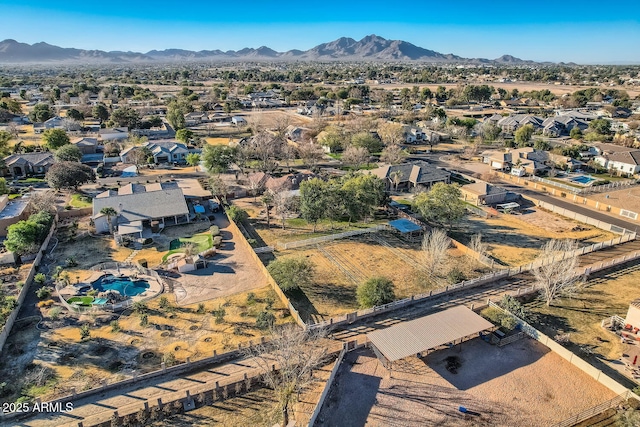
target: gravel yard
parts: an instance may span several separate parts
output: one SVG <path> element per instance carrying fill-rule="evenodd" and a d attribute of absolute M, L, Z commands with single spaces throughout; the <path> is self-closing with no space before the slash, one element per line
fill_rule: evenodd
<path fill-rule="evenodd" d="M 458 347 L 432 353 L 424 359 L 410 358 L 396 363 L 391 373 L 382 366 L 371 351 L 365 349 L 350 353 L 341 366 L 328 399 L 320 415 L 320 425 L 327 426 L 358 425 L 379 426 L 458 426 L 463 425 L 486 426 L 547 426 L 565 419 L 572 415 L 612 398 L 615 394 L 537 342 L 527 338 L 501 348 L 490 345 L 479 339 L 465 342 L 460 352 Z M 455 375 L 446 370 L 444 359 L 450 356 L 457 356 L 462 364 Z M 462 405 L 475 415 L 464 415 L 457 409 Z"/>

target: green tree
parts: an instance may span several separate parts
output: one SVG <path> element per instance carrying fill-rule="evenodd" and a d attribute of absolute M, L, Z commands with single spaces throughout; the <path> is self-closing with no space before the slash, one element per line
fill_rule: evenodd
<path fill-rule="evenodd" d="M 76 109 L 72 108 L 68 110 L 66 116 L 71 119 L 80 121 L 84 119 L 84 115 L 79 111 Z"/>
<path fill-rule="evenodd" d="M 206 145 L 202 152 L 202 158 L 204 166 L 209 173 L 221 173 L 226 171 L 236 158 L 237 150 L 233 147 L 218 145 Z"/>
<path fill-rule="evenodd" d="M 382 180 L 375 176 L 368 174 L 366 175 L 354 175 L 346 177 L 343 181 L 341 191 L 345 211 L 349 218 L 350 223 L 355 220 L 362 219 L 372 216 L 376 208 L 381 205 L 385 198 L 385 184 Z"/>
<path fill-rule="evenodd" d="M 76 145 L 72 144 L 66 144 L 59 148 L 55 152 L 55 159 L 58 161 L 66 161 L 79 162 L 82 157 L 82 153 Z"/>
<path fill-rule="evenodd" d="M 232 205 L 225 211 L 228 217 L 233 221 L 237 223 L 243 222 L 247 220 L 248 219 L 248 215 L 246 211 L 234 205 Z"/>
<path fill-rule="evenodd" d="M 201 155 L 197 153 L 188 153 L 186 157 L 186 162 L 189 166 L 193 166 L 195 170 L 200 163 L 201 159 Z"/>
<path fill-rule="evenodd" d="M 129 161 L 136 166 L 136 170 L 139 172 L 140 167 L 148 164 L 154 162 L 153 154 L 149 148 L 145 146 L 137 146 L 129 152 L 127 156 Z"/>
<path fill-rule="evenodd" d="M 315 270 L 315 265 L 308 258 L 299 257 L 297 258 L 279 258 L 273 261 L 268 265 L 267 269 L 273 278 L 280 287 L 285 292 L 298 289 L 312 284 L 313 280 L 313 274 Z"/>
<path fill-rule="evenodd" d="M 113 227 L 112 218 L 117 216 L 117 211 L 112 207 L 103 207 L 100 211 L 100 213 L 106 216 L 109 227 L 110 233 L 113 233 Z"/>
<path fill-rule="evenodd" d="M 389 303 L 395 300 L 394 286 L 391 280 L 384 277 L 373 277 L 362 283 L 357 288 L 356 294 L 357 296 L 357 300 L 361 308 L 367 308 L 381 305 Z"/>
<path fill-rule="evenodd" d="M 69 144 L 70 140 L 66 132 L 62 129 L 48 129 L 44 131 L 42 139 L 49 150 L 56 150 L 64 145 Z"/>
<path fill-rule="evenodd" d="M 10 251 L 20 255 L 30 252 L 36 248 L 37 244 L 37 238 L 39 233 L 39 229 L 37 224 L 31 221 L 24 220 L 11 225 L 7 228 L 7 235 L 3 245 Z"/>
<path fill-rule="evenodd" d="M 318 142 L 323 146 L 328 147 L 331 152 L 334 153 L 343 149 L 344 147 L 344 142 L 345 138 L 339 129 L 333 126 L 330 126 L 318 136 Z"/>
<path fill-rule="evenodd" d="M 589 128 L 595 132 L 602 135 L 609 135 L 611 132 L 611 121 L 604 119 L 594 119 L 589 124 Z"/>
<path fill-rule="evenodd" d="M 49 104 L 43 103 L 39 103 L 34 106 L 32 111 L 29 113 L 29 117 L 32 122 L 43 122 L 53 117 L 54 115 Z"/>
<path fill-rule="evenodd" d="M 580 128 L 576 126 L 577 127 L 573 127 L 570 132 L 570 137 L 573 139 L 578 140 L 582 138 L 583 137 L 583 133 L 581 129 Z"/>
<path fill-rule="evenodd" d="M 364 131 L 354 134 L 351 138 L 351 143 L 353 146 L 366 148 L 370 153 L 375 153 L 380 152 L 382 147 L 382 143 L 379 138 L 373 135 L 369 132 Z"/>
<path fill-rule="evenodd" d="M 130 129 L 134 129 L 138 127 L 140 123 L 140 117 L 137 111 L 129 107 L 122 107 L 113 111 L 110 118 L 114 122 L 116 126 L 121 127 L 127 127 Z"/>
<path fill-rule="evenodd" d="M 451 228 L 453 224 L 459 221 L 464 217 L 466 209 L 465 204 L 460 198 L 461 192 L 457 184 L 435 183 L 428 192 L 420 193 L 415 197 L 413 205 L 414 209 L 427 221 L 434 224 Z"/>
<path fill-rule="evenodd" d="M 548 141 L 542 140 L 543 139 L 539 139 L 535 141 L 533 146 L 535 150 L 548 151 L 551 147 Z"/>
<path fill-rule="evenodd" d="M 323 179 L 315 178 L 310 180 L 304 181 L 300 184 L 300 213 L 303 218 L 310 223 L 313 224 L 313 231 L 315 234 L 318 221 L 326 217 L 327 205 L 329 201 L 328 194 L 328 184 Z"/>
<path fill-rule="evenodd" d="M 105 105 L 103 104 L 96 104 L 92 109 L 92 116 L 97 119 L 104 121 L 108 120 L 110 115 L 109 111 Z"/>
<path fill-rule="evenodd" d="M 184 103 L 180 103 L 177 101 L 173 101 L 168 104 L 166 118 L 170 125 L 176 130 L 181 129 L 185 127 L 185 114 L 189 112 Z"/>
<path fill-rule="evenodd" d="M 530 141 L 534 131 L 533 125 L 527 124 L 517 129 L 514 135 L 516 144 L 519 146 L 524 146 Z"/>
<path fill-rule="evenodd" d="M 10 192 L 10 189 L 5 178 L 1 177 L 0 178 L 0 195 L 7 194 Z"/>
<path fill-rule="evenodd" d="M 59 162 L 52 165 L 46 175 L 46 178 L 50 187 L 57 190 L 62 189 L 72 189 L 76 190 L 79 186 L 88 182 L 95 181 L 96 177 L 93 169 L 86 165 L 76 162 L 63 161 L 65 162 Z"/>
<path fill-rule="evenodd" d="M 188 129 L 178 129 L 176 133 L 176 139 L 186 144 L 187 143 L 193 138 L 194 134 L 194 132 Z"/>

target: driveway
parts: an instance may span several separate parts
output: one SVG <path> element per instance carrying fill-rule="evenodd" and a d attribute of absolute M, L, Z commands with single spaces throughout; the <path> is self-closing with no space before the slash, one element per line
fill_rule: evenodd
<path fill-rule="evenodd" d="M 258 289 L 268 285 L 267 279 L 263 273 L 254 256 L 250 253 L 250 249 L 240 240 L 245 238 L 229 230 L 229 221 L 224 213 L 216 213 L 213 223 L 220 228 L 223 242 L 216 255 L 208 260 L 206 268 L 183 274 L 177 279 L 181 286 L 174 286 L 177 303 L 181 305 L 188 305 L 226 296 Z"/>

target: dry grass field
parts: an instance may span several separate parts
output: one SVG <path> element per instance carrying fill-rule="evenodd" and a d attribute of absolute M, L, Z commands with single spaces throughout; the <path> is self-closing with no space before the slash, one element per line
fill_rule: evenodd
<path fill-rule="evenodd" d="M 609 205 L 623 209 L 629 210 L 633 212 L 640 213 L 640 187 L 636 186 L 630 188 L 593 194 L 589 195 L 587 198 L 598 201 L 603 205 Z"/>
<path fill-rule="evenodd" d="M 474 234 L 480 233 L 484 242 L 488 244 L 488 255 L 505 265 L 514 266 L 526 264 L 536 258 L 542 245 L 550 239 L 577 239 L 585 246 L 593 243 L 607 240 L 617 237 L 612 233 L 608 232 L 537 209 L 529 209 L 523 215 L 502 214 L 492 218 L 483 218 L 475 216 L 467 216 L 456 228 L 452 236 L 457 240 L 466 244 Z"/>
<path fill-rule="evenodd" d="M 328 242 L 317 246 L 310 246 L 292 250 L 278 252 L 276 257 L 305 257 L 311 260 L 315 266 L 313 285 L 304 288 L 292 295 L 296 307 L 303 317 L 319 321 L 357 309 L 356 293 L 357 285 L 372 277 L 381 276 L 389 278 L 394 282 L 396 298 L 400 299 L 448 285 L 447 277 L 429 277 L 422 269 L 424 259 L 418 243 L 410 244 L 390 233 L 384 232 L 361 235 L 356 237 Z M 444 276 L 455 266 L 468 278 L 480 276 L 487 268 L 463 255 L 459 250 L 451 248 L 449 252 L 449 258 L 441 270 Z"/>
<path fill-rule="evenodd" d="M 620 267 L 613 271 L 607 271 L 595 274 L 576 294 L 569 298 L 564 298 L 554 301 L 549 308 L 540 300 L 529 301 L 526 306 L 534 315 L 533 325 L 552 338 L 558 335 L 569 334 L 569 349 L 588 359 L 592 363 L 602 360 L 615 360 L 622 356 L 625 348 L 618 337 L 611 332 L 601 327 L 601 321 L 613 315 L 618 315 L 625 318 L 630 302 L 638 297 L 638 284 L 640 280 L 640 265 L 636 263 L 631 263 Z"/>

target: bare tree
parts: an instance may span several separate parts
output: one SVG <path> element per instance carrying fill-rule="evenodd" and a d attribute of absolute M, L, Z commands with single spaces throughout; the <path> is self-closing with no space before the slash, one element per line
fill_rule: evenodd
<path fill-rule="evenodd" d="M 487 243 L 482 242 L 482 237 L 481 232 L 473 236 L 470 241 L 469 248 L 476 253 L 481 255 L 485 255 L 488 247 Z M 471 256 L 475 259 L 475 254 L 467 253 Z"/>
<path fill-rule="evenodd" d="M 249 176 L 248 183 L 248 187 L 251 193 L 254 197 L 254 202 L 258 201 L 257 200 L 257 197 L 260 192 L 263 188 L 262 175 L 257 174 L 259 175 L 254 174 L 254 175 Z"/>
<path fill-rule="evenodd" d="M 213 195 L 218 197 L 223 203 L 225 206 L 227 203 L 227 196 L 229 189 L 227 183 L 218 175 L 212 176 L 209 180 L 209 186 L 211 191 Z"/>
<path fill-rule="evenodd" d="M 399 184 L 401 183 L 403 179 L 403 175 L 402 171 L 396 170 L 390 174 L 390 178 L 392 182 L 394 185 L 394 189 L 397 193 Z"/>
<path fill-rule="evenodd" d="M 447 252 L 452 242 L 443 229 L 432 228 L 424 237 L 422 243 L 425 266 L 425 271 L 429 274 L 433 276 L 439 267 L 444 263 L 447 257 Z"/>
<path fill-rule="evenodd" d="M 580 282 L 576 270 L 578 266 L 577 242 L 573 240 L 559 240 L 553 239 L 544 244 L 541 249 L 542 251 L 534 263 L 539 263 L 542 265 L 536 267 L 532 270 L 537 285 L 541 287 L 541 296 L 549 307 L 551 302 L 560 297 L 572 294 L 579 288 Z"/>
<path fill-rule="evenodd" d="M 400 144 L 405 141 L 405 136 L 404 127 L 402 124 L 393 122 L 384 122 L 378 125 L 377 131 L 385 145 L 390 146 L 396 145 Z"/>
<path fill-rule="evenodd" d="M 541 297 L 549 307 L 552 301 L 562 296 L 569 295 L 577 291 L 581 284 L 580 277 L 576 271 L 578 264 L 578 253 L 577 255 L 578 243 L 574 240 L 558 240 L 554 239 L 549 241 L 542 246 L 540 255 L 536 259 L 535 263 L 541 264 L 533 269 L 533 275 L 536 280 L 536 284 L 541 287 Z"/>
<path fill-rule="evenodd" d="M 321 147 L 311 141 L 300 143 L 298 147 L 298 152 L 300 157 L 303 161 L 306 166 L 311 168 L 315 167 L 319 160 L 323 158 L 324 153 Z"/>
<path fill-rule="evenodd" d="M 9 122 L 7 126 L 7 130 L 11 135 L 13 138 L 17 138 L 19 135 L 21 126 L 17 123 L 13 121 Z"/>
<path fill-rule="evenodd" d="M 259 365 L 264 383 L 273 390 L 277 397 L 278 403 L 278 408 L 282 413 L 283 421 L 282 425 L 287 426 L 293 411 L 293 406 L 301 392 L 305 391 L 314 381 L 313 372 L 327 363 L 328 359 L 327 348 L 319 341 L 324 337 L 325 331 L 309 332 L 290 324 L 281 328 L 272 330 L 271 338 L 265 343 L 247 348 L 246 353 Z"/>
<path fill-rule="evenodd" d="M 51 212 L 55 212 L 57 208 L 56 204 L 57 198 L 56 192 L 52 190 L 42 191 L 32 192 L 29 198 L 29 206 L 34 212 L 45 211 Z"/>
<path fill-rule="evenodd" d="M 401 163 L 404 158 L 406 157 L 406 153 L 404 151 L 400 146 L 396 145 L 390 145 L 382 150 L 380 159 L 381 161 L 392 165 L 396 164 Z"/>
<path fill-rule="evenodd" d="M 281 153 L 283 145 L 281 141 L 275 138 L 270 134 L 266 132 L 261 132 L 252 138 L 250 146 L 251 157 L 256 158 L 260 163 L 260 170 L 266 173 L 275 171 L 278 167 L 277 158 Z"/>
<path fill-rule="evenodd" d="M 286 219 L 290 214 L 296 210 L 296 206 L 295 199 L 291 192 L 289 188 L 283 186 L 277 189 L 271 191 L 272 195 L 272 202 L 276 212 L 280 216 L 283 231 L 286 227 Z"/>
<path fill-rule="evenodd" d="M 351 165 L 357 170 L 362 164 L 366 163 L 369 157 L 369 153 L 366 148 L 362 147 L 348 146 L 344 151 L 342 157 L 342 162 Z"/>

